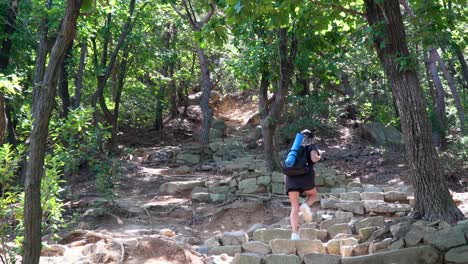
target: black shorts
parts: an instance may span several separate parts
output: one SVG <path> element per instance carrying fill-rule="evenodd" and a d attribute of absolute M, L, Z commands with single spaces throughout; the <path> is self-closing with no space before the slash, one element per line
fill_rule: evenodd
<path fill-rule="evenodd" d="M 286 190 L 286 192 L 287 196 L 289 192 L 299 192 L 300 196 L 305 196 L 304 192 L 305 193 L 307 191 L 314 189 L 315 187 L 313 188 L 304 189 L 300 188 L 290 188 Z"/>

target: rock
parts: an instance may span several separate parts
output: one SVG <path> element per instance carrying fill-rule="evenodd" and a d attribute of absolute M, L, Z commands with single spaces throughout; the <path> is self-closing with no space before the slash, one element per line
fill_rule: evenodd
<path fill-rule="evenodd" d="M 250 239 L 250 237 L 253 237 L 254 232 L 257 230 L 265 228 L 265 226 L 264 225 L 260 223 L 256 223 L 249 227 L 248 231 L 247 229 L 247 233 Z"/>
<path fill-rule="evenodd" d="M 213 248 L 221 246 L 220 242 L 218 237 L 212 237 L 208 239 L 204 242 L 204 245 L 210 249 Z"/>
<path fill-rule="evenodd" d="M 227 194 L 229 191 L 230 187 L 228 186 L 213 186 L 215 187 L 210 187 L 209 189 L 209 193 L 216 194 Z"/>
<path fill-rule="evenodd" d="M 369 247 L 370 243 L 368 242 L 364 242 L 366 243 L 358 244 L 353 246 L 353 254 L 357 256 L 366 255 L 367 255 L 369 251 Z"/>
<path fill-rule="evenodd" d="M 338 211 L 335 214 L 336 218 L 338 219 L 342 219 L 346 221 L 350 221 L 354 216 L 352 212 L 348 212 Z"/>
<path fill-rule="evenodd" d="M 449 228 L 447 229 L 443 229 L 429 234 L 425 234 L 424 239 L 425 243 L 433 245 L 440 250 L 445 251 L 451 248 L 466 244 L 466 240 L 464 234 L 460 229 L 454 228 Z"/>
<path fill-rule="evenodd" d="M 377 216 L 375 217 L 368 217 L 358 221 L 354 225 L 357 232 L 359 232 L 360 229 L 368 227 L 379 227 L 383 228 L 385 225 L 385 220 L 383 216 Z"/>
<path fill-rule="evenodd" d="M 302 239 L 309 240 L 313 240 L 317 239 L 322 241 L 326 241 L 325 240 L 328 234 L 326 230 L 321 230 L 309 228 L 303 228 L 302 226 L 299 230 L 299 235 L 301 238 Z"/>
<path fill-rule="evenodd" d="M 326 245 L 327 253 L 330 254 L 337 255 L 341 255 L 340 248 L 340 239 L 332 239 L 328 241 Z"/>
<path fill-rule="evenodd" d="M 271 177 L 269 176 L 261 176 L 257 178 L 257 185 L 269 185 L 271 181 Z"/>
<path fill-rule="evenodd" d="M 240 193 L 248 194 L 253 193 L 255 193 L 257 190 L 258 189 L 257 182 L 256 178 L 251 178 L 249 179 L 241 180 L 238 185 L 238 186 Z"/>
<path fill-rule="evenodd" d="M 387 203 L 383 201 L 377 200 L 368 200 L 364 201 L 364 206 L 366 210 L 366 211 L 380 213 L 389 213 L 402 212 L 406 212 L 411 210 L 411 206 L 407 204 L 397 204 Z"/>
<path fill-rule="evenodd" d="M 415 225 L 411 226 L 408 232 L 406 233 L 404 237 L 404 241 L 405 241 L 407 246 L 410 247 L 414 246 L 418 244 L 422 241 L 425 234 L 422 228 L 418 226 L 413 226 Z"/>
<path fill-rule="evenodd" d="M 311 253 L 326 253 L 326 249 L 325 248 L 320 240 L 297 240 L 296 242 L 295 240 L 295 245 L 297 252 L 298 255 L 302 257 L 303 255 Z"/>
<path fill-rule="evenodd" d="M 210 142 L 217 141 L 217 140 L 222 138 L 223 136 L 223 131 L 217 130 L 219 129 L 210 128 L 209 133 L 209 140 Z"/>
<path fill-rule="evenodd" d="M 275 240 L 270 240 L 269 244 L 272 250 L 273 255 L 274 254 L 296 254 L 296 245 L 294 240 L 286 239 L 273 239 Z"/>
<path fill-rule="evenodd" d="M 209 196 L 211 201 L 214 202 L 222 202 L 226 200 L 227 199 L 227 195 L 222 193 L 210 193 Z"/>
<path fill-rule="evenodd" d="M 185 153 L 181 153 L 176 156 L 176 162 L 180 164 L 199 164 L 201 159 L 201 156 L 198 154 Z"/>
<path fill-rule="evenodd" d="M 322 254 L 310 253 L 312 254 L 307 254 L 303 256 L 303 262 L 306 264 L 340 264 L 341 260 L 341 257 L 332 255 Z"/>
<path fill-rule="evenodd" d="M 396 191 L 390 191 L 384 193 L 384 200 L 387 202 L 397 202 L 395 201 L 402 202 L 407 202 L 408 200 L 407 196 L 405 193 Z"/>
<path fill-rule="evenodd" d="M 322 229 L 326 230 L 330 228 L 332 226 L 336 224 L 343 224 L 349 222 L 345 219 L 333 218 L 331 219 L 322 221 L 320 227 Z"/>
<path fill-rule="evenodd" d="M 351 181 L 353 182 L 348 183 L 347 188 L 360 187 L 362 187 L 362 184 L 361 183 L 356 181 Z"/>
<path fill-rule="evenodd" d="M 46 245 L 41 248 L 41 252 L 40 256 L 51 257 L 55 257 L 64 256 L 65 250 L 66 250 L 65 246 L 56 244 L 51 244 L 53 245 Z M 0 251 L 1 253 L 1 248 Z"/>
<path fill-rule="evenodd" d="M 344 188 L 331 188 L 330 193 L 338 194 L 345 193 L 346 191 L 346 189 Z"/>
<path fill-rule="evenodd" d="M 160 186 L 160 192 L 167 194 L 175 194 L 180 192 L 184 192 L 192 189 L 197 186 L 204 186 L 204 181 L 189 181 L 179 182 L 175 181 L 173 182 L 169 182 L 165 183 Z"/>
<path fill-rule="evenodd" d="M 405 247 L 405 241 L 402 239 L 400 239 L 392 243 L 389 247 L 390 250 L 397 250 Z"/>
<path fill-rule="evenodd" d="M 445 255 L 445 261 L 449 264 L 468 264 L 468 244 L 464 246 L 456 247 L 449 250 Z"/>
<path fill-rule="evenodd" d="M 220 241 L 222 245 L 226 246 L 227 245 L 241 245 L 249 241 L 249 238 L 246 232 L 241 231 L 237 231 L 235 232 L 226 232 L 222 235 L 219 238 Z"/>
<path fill-rule="evenodd" d="M 341 202 L 342 201 L 338 199 L 333 197 L 331 197 L 329 198 L 322 199 L 320 200 L 321 208 L 324 209 L 335 209 L 337 208 L 336 205 L 337 204 Z"/>
<path fill-rule="evenodd" d="M 353 250 L 353 246 L 342 246 L 340 249 L 340 250 L 342 257 L 348 257 L 352 256 Z"/>
<path fill-rule="evenodd" d="M 362 125 L 360 128 L 361 135 L 365 138 L 367 138 L 378 145 L 385 146 L 383 145 L 388 145 L 392 146 L 399 147 L 403 145 L 402 133 L 394 127 L 390 126 L 385 126 L 379 122 L 375 122 Z"/>
<path fill-rule="evenodd" d="M 271 240 L 276 239 L 290 239 L 290 238 L 292 231 L 287 229 L 258 229 L 260 230 L 256 230 L 253 234 L 253 239 L 257 241 L 261 241 L 267 243 Z"/>
<path fill-rule="evenodd" d="M 190 171 L 190 167 L 186 166 L 182 166 L 180 167 L 179 167 L 174 170 L 174 174 L 178 174 L 179 175 L 184 174 L 188 174 Z"/>
<path fill-rule="evenodd" d="M 357 239 L 353 237 L 350 237 L 346 238 L 341 238 L 340 241 L 340 247 L 345 246 L 353 246 L 358 245 L 358 239 Z"/>
<path fill-rule="evenodd" d="M 294 255 L 283 255 L 269 254 L 271 255 L 266 255 L 264 258 L 264 263 L 267 264 L 300 264 L 301 262 L 298 256 Z"/>
<path fill-rule="evenodd" d="M 169 229 L 162 229 L 161 231 L 160 229 L 160 234 L 167 237 L 172 237 L 176 236 L 176 233 L 173 231 Z"/>
<path fill-rule="evenodd" d="M 210 201 L 210 195 L 209 193 L 205 193 L 201 192 L 202 193 L 192 193 L 191 198 L 192 196 L 192 200 L 200 202 L 206 202 Z"/>
<path fill-rule="evenodd" d="M 261 264 L 262 260 L 262 256 L 252 253 L 236 253 L 231 263 L 234 264 Z"/>
<path fill-rule="evenodd" d="M 246 252 L 264 255 L 269 254 L 271 253 L 271 249 L 270 245 L 260 241 L 252 241 L 250 242 L 249 242 L 242 244 L 242 249 Z"/>
<path fill-rule="evenodd" d="M 387 251 L 390 245 L 391 245 L 392 240 L 391 238 L 387 238 L 382 241 L 377 243 L 371 242 L 369 246 L 369 254 L 373 254 L 378 252 Z"/>
<path fill-rule="evenodd" d="M 348 188 L 348 192 L 358 192 L 360 193 L 364 191 L 364 188 L 362 187 L 350 187 L 352 188 Z"/>
<path fill-rule="evenodd" d="M 284 184 L 280 183 L 272 183 L 272 193 L 277 194 L 285 194 L 285 188 Z"/>
<path fill-rule="evenodd" d="M 360 241 L 364 242 L 368 240 L 368 239 L 373 233 L 377 228 L 378 227 L 373 226 L 371 227 L 367 227 L 359 229 L 358 234 L 359 232 Z"/>
<path fill-rule="evenodd" d="M 301 225 L 299 231 L 302 229 L 319 229 L 319 225 L 315 222 L 311 222 L 309 223 L 305 223 Z M 289 222 L 289 217 L 288 220 Z"/>
<path fill-rule="evenodd" d="M 348 257 L 342 259 L 342 264 L 367 264 L 371 263 L 386 264 L 396 264 L 394 263 L 403 264 L 438 264 L 443 263 L 443 260 L 439 254 L 437 250 L 429 246 L 422 246 L 420 247 L 416 247 L 378 253 L 364 256 Z"/>
<path fill-rule="evenodd" d="M 196 186 L 192 189 L 191 193 L 207 193 L 209 192 L 209 188 L 197 186 Z"/>
<path fill-rule="evenodd" d="M 345 192 L 340 194 L 340 198 L 343 200 L 350 200 L 357 201 L 361 200 L 361 196 L 359 192 Z"/>
<path fill-rule="evenodd" d="M 372 185 L 366 185 L 364 188 L 364 192 L 383 192 L 383 189 L 380 187 Z"/>
<path fill-rule="evenodd" d="M 390 226 L 390 231 L 392 235 L 395 239 L 404 238 L 404 237 L 409 231 L 412 227 L 410 222 L 401 222 Z"/>
<path fill-rule="evenodd" d="M 277 183 L 284 183 L 284 180 L 285 176 L 283 173 L 279 172 L 275 172 L 277 171 L 271 173 L 273 174 L 271 176 L 272 182 Z"/>
<path fill-rule="evenodd" d="M 345 224 L 336 224 L 328 228 L 327 230 L 331 238 L 333 238 L 338 234 L 352 234 L 351 228 L 349 227 L 347 223 L 343 223 Z"/>
<path fill-rule="evenodd" d="M 364 214 L 364 205 L 362 201 L 353 201 L 355 202 L 338 203 L 336 204 L 336 208 L 344 211 L 351 212 L 357 214 Z"/>
<path fill-rule="evenodd" d="M 362 200 L 379 200 L 383 201 L 384 199 L 384 193 L 382 192 L 361 192 L 360 195 Z"/>
<path fill-rule="evenodd" d="M 232 246 L 222 246 L 210 248 L 208 252 L 209 255 L 217 255 L 226 254 L 230 256 L 234 256 L 237 253 L 241 253 L 241 246 L 239 245 L 234 245 Z"/>

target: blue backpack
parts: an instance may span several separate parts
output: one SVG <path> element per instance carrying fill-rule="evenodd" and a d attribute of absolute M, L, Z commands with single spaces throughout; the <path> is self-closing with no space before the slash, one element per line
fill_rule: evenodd
<path fill-rule="evenodd" d="M 298 150 L 297 150 L 295 162 L 293 166 L 289 167 L 288 168 L 285 164 L 285 159 L 283 160 L 282 171 L 285 175 L 290 176 L 298 176 L 303 175 L 309 172 L 311 168 L 311 163 L 310 161 L 309 163 L 307 150 L 309 149 L 308 146 L 300 146 Z M 287 154 L 286 157 L 288 156 Z"/>

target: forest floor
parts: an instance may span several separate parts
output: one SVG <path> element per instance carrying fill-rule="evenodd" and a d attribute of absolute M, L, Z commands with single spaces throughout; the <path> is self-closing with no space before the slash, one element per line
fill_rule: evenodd
<path fill-rule="evenodd" d="M 209 181 L 223 180 L 226 176 L 220 173 L 204 172 L 177 173 L 177 164 L 162 165 L 149 162 L 143 154 L 172 146 L 183 145 L 197 140 L 197 131 L 201 121 L 201 113 L 198 107 L 190 106 L 187 118 L 168 121 L 163 134 L 153 130 L 124 131 L 120 138 L 120 143 L 123 147 L 134 149 L 133 153 L 142 153 L 143 156 L 123 156 L 124 172 L 118 182 L 115 201 L 109 202 L 97 192 L 94 180 L 86 170 L 82 171 L 82 181 L 74 184 L 71 197 L 75 198 L 68 202 L 69 214 L 77 213 L 81 214 L 77 225 L 72 232 L 63 231 L 61 244 L 67 244 L 67 249 L 63 257 L 42 257 L 41 263 L 203 263 L 204 256 L 195 250 L 208 238 L 228 231 L 247 230 L 255 225 L 268 225 L 276 223 L 289 215 L 289 204 L 286 196 L 268 196 L 260 194 L 256 197 L 241 197 L 223 204 L 205 203 L 192 203 L 190 192 L 168 195 L 160 192 L 159 187 L 165 182 L 198 180 Z M 341 125 L 336 125 L 337 136 L 330 138 L 317 137 L 317 142 L 324 154 L 321 162 L 325 167 L 334 168 L 351 180 L 358 180 L 362 183 L 397 186 L 411 185 L 403 151 L 390 151 L 375 147 L 357 135 L 353 128 Z M 232 96 L 214 107 L 215 117 L 224 120 L 228 127 L 227 137 L 243 137 L 241 129 L 248 125 L 257 109 L 257 104 L 244 96 Z M 88 244 L 103 239 L 119 241 L 115 247 L 98 243 Z M 467 191 L 464 179 L 457 178 L 459 182 L 453 185 L 459 191 Z M 262 154 L 262 147 L 249 150 L 257 154 Z M 143 240 L 148 236 L 153 236 L 153 240 Z M 320 205 L 316 203 L 313 208 L 319 209 Z M 368 154 L 360 155 L 364 150 Z M 84 258 L 86 254 L 93 257 Z"/>

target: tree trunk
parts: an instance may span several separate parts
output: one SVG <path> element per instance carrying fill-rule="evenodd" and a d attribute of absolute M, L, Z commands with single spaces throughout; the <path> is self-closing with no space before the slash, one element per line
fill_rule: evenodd
<path fill-rule="evenodd" d="M 454 43 L 453 42 L 452 47 L 454 50 L 460 63 L 461 71 L 464 82 L 464 87 L 467 88 L 468 86 L 468 67 L 464 57 L 464 55 L 462 51 L 459 46 Z"/>
<path fill-rule="evenodd" d="M 81 103 L 82 90 L 83 84 L 83 77 L 85 65 L 86 56 L 87 52 L 87 45 L 86 41 L 82 41 L 81 45 L 80 54 L 80 59 L 75 82 L 75 89 L 74 106 L 73 104 L 74 109 L 79 108 Z"/>
<path fill-rule="evenodd" d="M 44 163 L 45 149 L 47 142 L 48 126 L 56 92 L 56 86 L 57 74 L 60 66 L 63 62 L 65 57 L 67 48 L 74 38 L 76 33 L 77 20 L 81 4 L 81 1 L 73 0 L 68 0 L 62 25 L 50 55 L 49 63 L 45 72 L 41 88 L 37 90 L 37 97 L 34 101 L 32 114 L 33 124 L 30 139 L 29 158 L 25 181 L 24 222 L 23 263 L 28 264 L 38 264 L 41 250 L 41 224 L 42 214 L 40 189 Z"/>
<path fill-rule="evenodd" d="M 272 171 L 279 170 L 280 166 L 280 159 L 275 147 L 277 145 L 274 137 L 279 119 L 285 103 L 288 90 L 291 84 L 291 80 L 294 70 L 294 60 L 297 53 L 297 41 L 294 37 L 291 42 L 290 53 L 288 54 L 288 33 L 286 28 L 280 28 L 278 31 L 278 42 L 280 79 L 278 81 L 279 86 L 274 95 L 274 100 L 272 104 L 269 108 L 266 116 L 262 119 L 261 123 L 266 164 L 267 170 Z"/>
<path fill-rule="evenodd" d="M 199 47 L 198 52 L 201 73 L 202 87 L 202 94 L 200 102 L 200 106 L 203 114 L 202 128 L 200 134 L 200 143 L 203 145 L 208 145 L 209 141 L 209 134 L 213 113 L 212 109 L 209 105 L 209 102 L 211 90 L 211 86 L 210 73 L 208 68 L 207 59 L 205 53 L 203 49 Z"/>
<path fill-rule="evenodd" d="M 170 112 L 169 117 L 172 119 L 176 118 L 179 114 L 179 112 L 177 106 L 177 90 L 176 83 L 174 77 L 174 69 L 175 65 L 176 64 L 172 63 L 169 68 L 169 79 L 170 77 L 169 86 L 170 106 Z"/>
<path fill-rule="evenodd" d="M 429 56 L 427 65 L 436 89 L 436 98 L 435 102 L 436 102 L 435 106 L 437 117 L 437 123 L 435 129 L 437 136 L 435 140 L 436 145 L 442 148 L 442 149 L 446 147 L 447 140 L 446 139 L 447 126 L 446 109 L 445 98 L 445 94 L 442 83 L 439 77 L 436 64 L 436 59 L 433 53 L 433 49 L 432 49 Z"/>
<path fill-rule="evenodd" d="M 125 79 L 127 71 L 127 66 L 130 48 L 128 47 L 124 49 L 122 56 L 122 61 L 121 61 L 118 73 L 117 91 L 114 100 L 115 104 L 113 116 L 114 116 L 112 127 L 111 140 L 111 147 L 115 153 L 118 149 L 117 140 L 117 134 L 119 129 L 118 122 L 119 111 L 122 93 L 125 82 Z"/>
<path fill-rule="evenodd" d="M 166 95 L 166 88 L 167 84 L 166 80 L 168 76 L 168 70 L 170 62 L 169 63 L 169 58 L 166 57 L 164 63 L 163 67 L 160 74 L 164 77 L 160 82 L 160 87 L 157 95 L 156 102 L 156 109 L 154 127 L 156 131 L 161 131 L 163 128 L 163 113 L 164 107 L 163 107 Z M 170 52 L 171 33 L 170 32 L 169 26 L 166 26 L 166 30 L 164 33 L 164 51 L 166 55 Z"/>
<path fill-rule="evenodd" d="M 415 205 L 413 217 L 421 217 L 427 220 L 443 220 L 449 223 L 453 223 L 464 218 L 462 214 L 453 201 L 442 173 L 436 153 L 431 141 L 431 129 L 424 103 L 421 89 L 415 69 L 410 68 L 400 69 L 398 57 L 411 58 L 406 43 L 406 38 L 398 0 L 386 0 L 380 3 L 374 0 L 365 0 L 366 6 L 366 16 L 371 27 L 377 27 L 382 34 L 374 34 L 374 43 L 385 72 L 391 84 L 393 96 L 395 97 L 400 115 L 403 134 L 410 169 L 415 190 Z"/>
<path fill-rule="evenodd" d="M 68 116 L 69 109 L 71 104 L 70 101 L 70 96 L 68 88 L 69 88 L 68 77 L 68 62 L 70 58 L 71 60 L 72 55 L 73 41 L 68 48 L 66 57 L 65 58 L 60 69 L 59 68 L 58 79 L 58 92 L 60 97 L 62 101 L 62 112 L 61 114 L 62 118 L 67 118 Z"/>
<path fill-rule="evenodd" d="M 446 66 L 444 62 L 435 48 L 431 48 L 431 55 L 433 55 L 435 60 L 438 62 L 438 65 L 442 72 L 445 78 L 452 93 L 453 99 L 454 99 L 454 103 L 457 109 L 458 117 L 459 117 L 461 130 L 464 132 L 465 130 L 465 115 L 464 111 L 458 91 L 456 87 L 453 79 Z"/>
<path fill-rule="evenodd" d="M 427 78 L 431 100 L 431 106 L 434 108 L 436 108 L 436 90 L 434 86 L 434 84 L 432 80 L 432 74 L 431 74 L 429 57 L 425 51 L 424 54 L 424 60 Z"/>
<path fill-rule="evenodd" d="M 5 99 L 2 92 L 1 94 L 0 92 L 0 145 L 3 144 L 5 135 L 7 131 L 7 120 L 5 103 Z"/>

